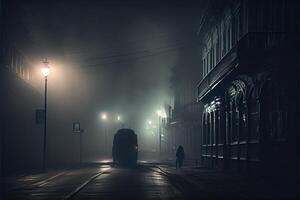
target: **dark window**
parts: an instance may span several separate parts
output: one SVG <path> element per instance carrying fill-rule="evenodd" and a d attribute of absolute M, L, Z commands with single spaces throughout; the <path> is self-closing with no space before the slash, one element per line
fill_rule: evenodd
<path fill-rule="evenodd" d="M 247 113 L 247 109 L 244 103 L 239 107 L 239 113 L 240 129 L 240 141 L 245 141 L 247 138 L 247 122 L 248 118 Z"/>
<path fill-rule="evenodd" d="M 213 144 L 217 143 L 215 141 L 215 124 L 216 126 L 215 121 L 215 112 L 211 112 L 211 132 L 212 144 Z"/>
<path fill-rule="evenodd" d="M 231 141 L 232 133 L 232 122 L 231 124 L 232 120 L 232 112 L 230 108 L 229 109 L 227 112 L 226 124 L 227 128 L 226 127 L 227 135 L 227 139 L 228 143 L 231 143 L 232 139 Z"/>
<path fill-rule="evenodd" d="M 250 135 L 250 139 L 258 139 L 259 135 L 259 102 L 257 100 L 254 92 L 252 92 L 249 105 L 249 123 Z"/>
<path fill-rule="evenodd" d="M 207 115 L 208 114 L 204 113 L 203 118 L 203 126 L 204 124 L 203 129 L 203 135 L 202 133 L 203 137 L 203 144 L 205 144 L 206 146 L 207 142 Z"/>
<path fill-rule="evenodd" d="M 219 144 L 223 144 L 224 142 L 224 136 L 221 126 L 221 112 L 222 111 L 218 110 L 216 112 L 216 133 L 218 141 Z"/>
<path fill-rule="evenodd" d="M 223 37 L 222 53 L 222 55 L 223 57 L 226 53 L 226 48 L 227 50 L 226 43 L 227 39 L 226 38 L 226 26 L 224 26 L 223 33 L 222 35 Z"/>
<path fill-rule="evenodd" d="M 209 112 L 207 116 L 208 116 L 207 119 L 208 117 L 207 130 L 207 138 L 208 144 L 211 144 L 211 115 Z"/>
<path fill-rule="evenodd" d="M 287 105 L 286 98 L 283 92 L 279 89 L 281 87 L 280 86 L 274 84 L 267 89 L 269 90 L 264 103 L 265 109 L 264 107 L 264 112 L 267 112 L 265 123 L 266 129 L 266 133 L 274 140 L 285 140 L 286 138 L 288 128 L 287 124 L 288 122 Z M 272 92 L 273 88 L 277 88 L 277 93 Z"/>
<path fill-rule="evenodd" d="M 233 102 L 232 111 L 232 142 L 237 141 L 238 137 L 239 121 L 239 115 L 238 110 L 234 103 Z"/>

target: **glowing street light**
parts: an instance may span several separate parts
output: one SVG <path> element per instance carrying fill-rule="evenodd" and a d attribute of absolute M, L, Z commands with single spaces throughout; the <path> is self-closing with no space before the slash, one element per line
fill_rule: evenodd
<path fill-rule="evenodd" d="M 103 123 L 103 124 L 102 128 L 103 126 L 104 140 L 104 148 L 106 149 L 104 149 L 107 154 L 108 152 L 107 153 L 108 149 L 108 130 L 107 123 Z M 102 114 L 101 112 L 101 120 L 104 122 L 106 122 L 108 118 L 107 113 L 103 112 Z"/>
<path fill-rule="evenodd" d="M 101 115 L 101 119 L 104 121 L 108 120 L 107 119 L 107 114 L 106 113 L 102 113 Z"/>
<path fill-rule="evenodd" d="M 43 169 L 45 172 L 46 168 L 46 154 L 47 136 L 47 84 L 49 72 L 50 70 L 49 63 L 46 58 L 43 63 L 44 64 L 42 68 L 41 67 L 41 72 L 45 79 L 45 85 L 44 102 L 44 130 L 43 147 Z"/>
<path fill-rule="evenodd" d="M 157 110 L 156 112 L 158 116 L 162 118 L 166 118 L 167 116 L 165 112 L 161 110 Z"/>
<path fill-rule="evenodd" d="M 41 68 L 42 75 L 45 77 L 47 77 L 49 75 L 50 69 L 48 65 L 48 63 L 46 59 L 43 63 L 44 63 L 44 67 Z"/>
<path fill-rule="evenodd" d="M 117 121 L 121 121 L 121 116 L 119 114 L 117 117 Z"/>
<path fill-rule="evenodd" d="M 149 120 L 147 121 L 150 126 L 152 123 L 152 122 L 153 121 Z"/>
<path fill-rule="evenodd" d="M 161 116 L 162 115 L 162 111 L 161 110 L 157 110 L 156 112 L 158 116 Z"/>

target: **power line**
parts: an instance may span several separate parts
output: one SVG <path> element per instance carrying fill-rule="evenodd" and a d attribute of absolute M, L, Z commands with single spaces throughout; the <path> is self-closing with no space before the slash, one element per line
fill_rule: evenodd
<path fill-rule="evenodd" d="M 196 47 L 196 45 L 187 45 L 189 46 L 185 45 L 187 46 L 183 46 L 176 48 L 174 48 L 162 51 L 156 52 L 149 54 L 144 55 L 137 57 L 128 57 L 124 59 L 120 60 L 114 60 L 110 62 L 98 63 L 90 65 L 85 65 L 85 67 L 99 67 L 101 65 L 106 65 L 118 63 L 128 62 L 132 60 L 133 59 L 137 60 L 140 59 L 156 56 L 158 56 L 164 53 L 172 52 L 173 51 L 177 51 L 181 48 L 190 46 L 191 47 Z"/>
<path fill-rule="evenodd" d="M 132 56 L 140 54 L 145 54 L 152 53 L 153 51 L 169 49 L 175 48 L 179 48 L 186 45 L 191 45 L 188 43 L 178 43 L 175 45 L 167 46 L 163 47 L 160 47 L 149 49 L 138 50 L 127 53 L 111 54 L 113 55 L 103 56 L 88 58 L 85 59 L 99 60 L 102 60 L 112 58 L 121 57 L 125 57 Z"/>

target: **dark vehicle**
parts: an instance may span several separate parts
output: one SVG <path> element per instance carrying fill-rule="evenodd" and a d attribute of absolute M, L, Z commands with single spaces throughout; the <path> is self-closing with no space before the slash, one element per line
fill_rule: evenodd
<path fill-rule="evenodd" d="M 136 165 L 137 161 L 138 149 L 137 136 L 133 130 L 129 129 L 120 129 L 114 136 L 113 144 L 112 153 L 114 164 L 132 166 Z"/>

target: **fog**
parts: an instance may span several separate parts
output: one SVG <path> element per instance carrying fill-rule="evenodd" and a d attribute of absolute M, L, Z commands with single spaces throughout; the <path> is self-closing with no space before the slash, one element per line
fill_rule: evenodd
<path fill-rule="evenodd" d="M 157 134 L 147 132 L 146 127 L 147 120 L 158 120 L 155 111 L 167 104 L 173 105 L 171 78 L 172 74 L 172 68 L 184 60 L 187 53 L 196 46 L 196 33 L 200 20 L 200 12 L 203 6 L 200 2 L 188 5 L 169 3 L 162 4 L 156 3 L 149 4 L 134 2 L 127 3 L 117 2 L 110 3 L 106 2 L 88 1 L 84 3 L 65 1 L 52 1 L 41 3 L 30 1 L 21 5 L 21 19 L 29 31 L 32 40 L 30 56 L 36 65 L 47 57 L 50 63 L 50 74 L 48 78 L 48 163 L 73 163 L 78 161 L 79 147 L 79 133 L 72 133 L 72 122 L 80 122 L 83 130 L 83 161 L 96 160 L 111 155 L 109 146 L 105 146 L 104 127 L 108 128 L 111 139 L 117 129 L 121 127 L 134 129 L 138 136 L 141 150 L 157 150 Z M 100 116 L 103 112 L 107 113 L 108 118 L 105 123 Z M 116 120 L 117 114 L 121 116 L 121 123 Z M 39 87 L 43 94 L 43 83 Z"/>

